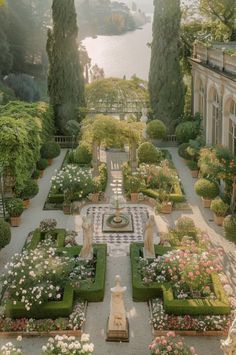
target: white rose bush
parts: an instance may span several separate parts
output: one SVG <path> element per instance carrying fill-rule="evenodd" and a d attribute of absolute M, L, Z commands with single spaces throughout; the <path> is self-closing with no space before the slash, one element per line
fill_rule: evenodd
<path fill-rule="evenodd" d="M 58 335 L 53 338 L 53 337 L 49 338 L 47 344 L 42 347 L 43 354 L 50 355 L 63 355 L 61 354 L 68 355 L 89 355 L 93 353 L 94 349 L 94 345 L 88 341 L 90 338 L 88 334 L 82 334 L 80 341 L 78 340 L 73 336 L 65 336 L 67 335 L 60 336 Z"/>

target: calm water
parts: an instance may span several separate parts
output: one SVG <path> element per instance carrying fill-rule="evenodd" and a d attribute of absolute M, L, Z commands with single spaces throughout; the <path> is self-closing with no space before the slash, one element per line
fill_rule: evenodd
<path fill-rule="evenodd" d="M 83 42 L 93 63 L 104 69 L 106 77 L 118 77 L 123 78 L 124 74 L 128 80 L 134 73 L 139 77 L 146 80 L 148 79 L 149 65 L 150 63 L 151 49 L 146 45 L 152 41 L 152 24 L 148 22 L 142 29 L 127 33 L 123 35 L 115 36 L 99 36 L 96 38 L 86 38 Z"/>

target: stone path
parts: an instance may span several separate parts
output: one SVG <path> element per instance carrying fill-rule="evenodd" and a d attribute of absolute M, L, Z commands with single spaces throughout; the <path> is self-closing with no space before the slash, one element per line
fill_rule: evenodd
<path fill-rule="evenodd" d="M 105 300 L 101 303 L 90 303 L 88 308 L 86 329 L 91 335 L 91 339 L 95 345 L 95 355 L 106 355 L 110 354 L 119 355 L 122 353 L 126 355 L 145 355 L 149 353 L 147 347 L 151 340 L 151 330 L 149 324 L 149 313 L 147 303 L 136 303 L 132 301 L 131 294 L 131 286 L 130 263 L 128 256 L 120 256 L 119 254 L 114 257 L 108 256 Z M 202 208 L 200 199 L 196 195 L 193 188 L 193 180 L 188 169 L 182 160 L 178 155 L 176 148 L 170 148 L 174 163 L 178 170 L 192 211 L 176 211 L 167 216 L 156 216 L 155 218 L 160 232 L 166 231 L 168 225 L 174 224 L 177 218 L 184 215 L 188 215 L 193 217 L 198 227 L 207 231 L 215 245 L 223 247 L 226 252 L 223 260 L 226 272 L 230 277 L 236 288 L 236 246 L 222 238 L 222 228 L 215 225 L 212 221 L 212 215 L 210 211 Z M 45 200 L 50 188 L 50 180 L 63 161 L 66 152 L 65 149 L 62 153 L 46 171 L 44 178 L 39 181 L 40 192 L 32 201 L 30 208 L 23 213 L 21 226 L 17 228 L 12 228 L 12 239 L 10 245 L 0 252 L 0 268 L 2 273 L 5 264 L 15 252 L 20 251 L 29 232 L 36 228 L 42 219 L 51 217 L 57 219 L 59 228 L 76 229 L 79 233 L 79 242 L 82 242 L 81 225 L 81 216 L 66 216 L 60 211 L 44 211 L 43 207 Z M 122 284 L 128 287 L 125 297 L 126 306 L 130 323 L 130 343 L 109 343 L 105 342 L 106 321 L 109 313 L 110 293 L 110 288 L 114 286 L 114 279 L 116 274 L 120 274 L 122 279 Z M 222 354 L 219 344 L 220 339 L 208 337 L 190 338 L 186 337 L 186 342 L 195 346 L 199 355 L 218 355 Z M 114 168 L 108 178 L 109 185 L 106 192 L 108 197 L 112 195 L 112 185 L 115 179 L 121 179 L 121 174 L 119 170 L 121 163 L 128 158 L 125 153 L 119 153 L 109 152 L 107 158 L 108 165 Z M 46 338 L 34 338 L 30 339 L 24 339 L 22 345 L 28 355 L 32 354 L 37 355 L 41 354 L 41 347 L 45 342 Z M 7 338 L 0 338 L 0 345 L 4 344 L 11 339 Z M 115 161 L 118 156 L 117 166 Z M 83 213 L 88 213 L 86 208 Z"/>

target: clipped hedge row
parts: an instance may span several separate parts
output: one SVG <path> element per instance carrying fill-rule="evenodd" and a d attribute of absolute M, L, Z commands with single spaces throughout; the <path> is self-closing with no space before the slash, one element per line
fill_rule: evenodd
<path fill-rule="evenodd" d="M 174 202 L 179 203 L 186 201 L 186 198 L 182 191 L 181 187 L 179 183 L 176 183 L 174 187 L 174 193 L 171 193 L 170 196 L 170 201 Z M 143 188 L 142 193 L 152 198 L 157 199 L 159 198 L 159 194 L 158 190 L 148 189 L 144 189 Z"/>
<path fill-rule="evenodd" d="M 27 249 L 33 250 L 33 249 L 37 248 L 38 245 L 45 237 L 46 239 L 48 234 L 54 238 L 55 238 L 56 244 L 55 242 L 55 247 L 58 248 L 63 248 L 65 244 L 65 241 L 66 233 L 65 229 L 55 229 L 52 231 L 45 234 L 38 229 L 36 229 L 33 233 L 32 239 L 30 243 L 27 245 Z"/>
<path fill-rule="evenodd" d="M 130 247 L 130 251 L 132 275 L 132 285 L 133 299 L 136 301 L 147 301 L 152 298 L 162 297 L 165 310 L 168 313 L 178 315 L 182 315 L 186 314 L 191 315 L 207 314 L 211 315 L 216 314 L 214 315 L 230 314 L 230 305 L 219 278 L 217 274 L 211 274 L 214 291 L 217 298 L 216 300 L 208 299 L 192 299 L 182 300 L 174 299 L 172 288 L 169 283 L 161 284 L 156 282 L 146 286 L 142 281 L 140 273 L 138 269 L 138 259 L 141 255 L 143 244 L 133 243 Z M 155 246 L 155 251 L 156 255 L 162 255 L 171 249 L 158 246 Z"/>
<path fill-rule="evenodd" d="M 68 317 L 72 313 L 73 307 L 74 290 L 69 284 L 65 286 L 63 297 L 62 301 L 50 301 L 46 303 L 32 307 L 30 311 L 26 311 L 24 304 L 21 302 L 16 302 L 16 304 L 13 304 L 13 301 L 7 301 L 6 306 L 5 313 L 7 317 L 14 318 L 30 318 L 39 319 L 50 318 L 55 319 L 61 317 Z"/>
<path fill-rule="evenodd" d="M 93 250 L 97 260 L 96 265 L 95 281 L 91 285 L 83 281 L 82 280 L 79 288 L 74 288 L 74 292 L 75 296 L 90 302 L 98 302 L 103 301 L 105 291 L 106 269 L 106 265 L 107 245 L 105 244 L 93 244 Z M 79 255 L 80 251 L 82 247 L 77 245 L 76 247 L 59 249 L 59 250 L 70 256 L 74 256 Z"/>

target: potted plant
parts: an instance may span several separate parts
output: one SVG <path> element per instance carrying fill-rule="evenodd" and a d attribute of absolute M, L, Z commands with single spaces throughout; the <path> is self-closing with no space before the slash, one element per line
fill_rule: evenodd
<path fill-rule="evenodd" d="M 172 208 L 173 206 L 171 201 L 170 200 L 170 195 L 166 190 L 160 189 L 159 192 L 159 200 L 157 203 L 155 208 L 156 212 L 167 214 L 169 214 L 172 212 Z"/>
<path fill-rule="evenodd" d="M 131 202 L 136 203 L 138 202 L 138 195 L 140 191 L 142 185 L 139 177 L 133 175 L 129 177 L 128 184 L 129 188 L 128 189 L 130 194 Z"/>
<path fill-rule="evenodd" d="M 197 181 L 194 186 L 195 190 L 195 191 L 202 199 L 204 208 L 210 208 L 212 199 L 216 198 L 218 196 L 219 192 L 219 187 L 217 183 L 213 181 L 211 181 L 207 179 L 202 178 Z"/>
<path fill-rule="evenodd" d="M 23 202 L 22 199 L 18 198 L 13 198 L 8 201 L 7 202 L 6 207 L 8 214 L 9 212 L 11 225 L 12 227 L 16 227 L 20 225 L 21 219 L 20 217 L 23 212 L 24 208 Z"/>
<path fill-rule="evenodd" d="M 57 143 L 53 141 L 49 141 L 49 142 L 44 143 L 41 148 L 40 153 L 41 153 L 41 157 L 48 160 L 48 164 L 51 165 L 54 158 L 55 158 L 60 155 L 60 145 Z"/>
<path fill-rule="evenodd" d="M 37 184 L 34 180 L 30 179 L 25 183 L 25 186 L 23 190 L 22 190 L 20 194 L 20 198 L 23 200 L 24 208 L 26 209 L 28 208 L 30 203 L 30 199 L 31 199 L 37 195 L 39 191 L 39 188 Z"/>
<path fill-rule="evenodd" d="M 10 243 L 11 237 L 11 232 L 10 225 L 2 219 L 0 219 L 0 249 L 4 248 L 4 247 Z"/>
<path fill-rule="evenodd" d="M 199 171 L 198 167 L 197 162 L 196 162 L 192 160 L 188 160 L 190 161 L 186 161 L 188 162 L 186 163 L 191 172 L 191 174 L 193 178 L 197 178 L 198 176 Z"/>
<path fill-rule="evenodd" d="M 217 225 L 222 226 L 227 212 L 229 209 L 229 205 L 224 202 L 221 198 L 217 198 L 213 200 L 212 200 L 210 208 L 214 213 L 214 221 Z"/>
<path fill-rule="evenodd" d="M 38 182 L 38 180 L 40 176 L 40 170 L 36 169 L 35 169 L 31 177 L 35 182 Z"/>
<path fill-rule="evenodd" d="M 37 168 L 40 172 L 40 177 L 42 178 L 44 174 L 44 170 L 48 167 L 48 161 L 45 159 L 41 158 L 37 163 Z"/>
<path fill-rule="evenodd" d="M 235 243 L 236 243 L 236 215 L 227 215 L 229 216 L 225 217 L 223 225 L 224 229 L 224 234 L 226 238 Z"/>

